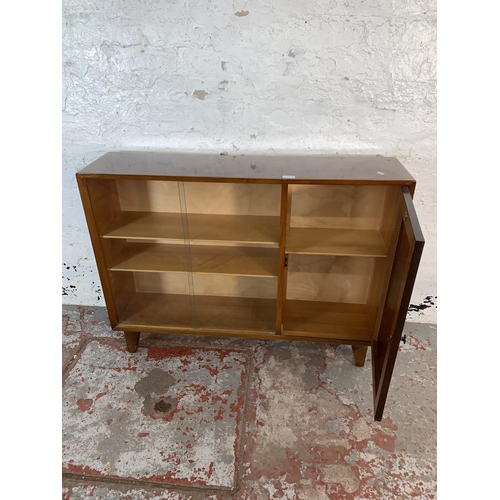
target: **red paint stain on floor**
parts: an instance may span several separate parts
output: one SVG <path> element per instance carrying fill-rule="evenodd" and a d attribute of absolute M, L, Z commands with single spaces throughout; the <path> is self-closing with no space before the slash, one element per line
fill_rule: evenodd
<path fill-rule="evenodd" d="M 81 398 L 77 400 L 77 405 L 80 410 L 80 411 L 84 412 L 88 411 L 92 407 L 93 401 L 92 399 Z"/>

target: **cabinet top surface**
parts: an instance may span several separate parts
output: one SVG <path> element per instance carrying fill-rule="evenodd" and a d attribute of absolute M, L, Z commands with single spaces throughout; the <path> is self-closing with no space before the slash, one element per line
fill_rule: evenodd
<path fill-rule="evenodd" d="M 342 182 L 398 183 L 404 185 L 414 184 L 415 180 L 395 157 L 354 155 L 350 156 L 328 155 L 229 155 L 182 153 L 121 151 L 107 153 L 80 171 L 78 175 L 98 176 L 102 175 L 121 176 L 132 176 L 176 178 L 192 178 L 208 180 L 214 179 L 283 182 L 305 182 L 309 181 Z"/>

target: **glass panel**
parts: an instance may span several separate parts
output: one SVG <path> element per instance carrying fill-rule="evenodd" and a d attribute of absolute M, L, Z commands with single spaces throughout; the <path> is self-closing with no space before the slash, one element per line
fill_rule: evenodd
<path fill-rule="evenodd" d="M 99 231 L 104 251 L 107 271 L 110 283 L 114 293 L 118 318 L 118 326 L 150 329 L 193 329 L 193 319 L 189 282 L 190 270 L 185 247 L 185 238 L 178 183 L 174 181 L 164 181 L 125 179 L 90 180 L 89 185 L 92 195 L 93 210 L 100 210 L 103 215 L 98 219 L 102 221 Z"/>
<path fill-rule="evenodd" d="M 195 328 L 203 330 L 250 331 L 275 333 L 278 259 L 279 223 L 281 192 L 280 185 L 241 183 L 214 183 L 184 182 L 181 190 L 184 195 L 186 238 L 190 264 L 190 290 L 194 304 Z"/>

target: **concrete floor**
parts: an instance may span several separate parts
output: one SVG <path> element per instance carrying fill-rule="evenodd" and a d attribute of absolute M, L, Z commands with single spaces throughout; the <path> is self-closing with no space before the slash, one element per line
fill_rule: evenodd
<path fill-rule="evenodd" d="M 142 334 L 140 347 L 136 354 L 127 353 L 123 334 L 110 330 L 105 309 L 63 305 L 63 499 L 79 499 L 230 500 L 290 499 L 311 500 L 342 499 L 433 499 L 436 495 L 436 325 L 406 323 L 407 344 L 401 346 L 382 423 L 373 422 L 370 352 L 364 368 L 354 367 L 351 347 L 308 343 L 271 342 L 173 335 L 164 336 Z"/>

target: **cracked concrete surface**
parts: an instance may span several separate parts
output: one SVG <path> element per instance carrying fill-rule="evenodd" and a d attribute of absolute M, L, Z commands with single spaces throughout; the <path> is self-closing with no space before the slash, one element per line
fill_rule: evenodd
<path fill-rule="evenodd" d="M 217 500 L 290 499 L 400 500 L 408 498 L 431 499 L 436 498 L 436 325 L 406 323 L 407 344 L 401 345 L 383 421 L 373 422 L 370 354 L 364 368 L 355 367 L 349 346 L 173 335 L 143 335 L 138 353 L 127 353 L 122 335 L 109 329 L 104 308 L 63 305 L 63 342 L 69 355 L 63 358 L 63 499 L 72 500 L 91 497 L 99 499 Z"/>
<path fill-rule="evenodd" d="M 81 474 L 176 484 L 234 489 L 237 464 L 238 437 L 241 433 L 247 358 L 244 354 L 229 350 L 154 346 L 142 350 L 132 357 L 121 345 L 94 340 L 86 344 L 75 365 L 65 377 L 63 396 L 64 443 L 63 450 L 63 467 L 66 472 Z M 157 446 L 166 436 L 172 437 L 167 447 Z"/>

